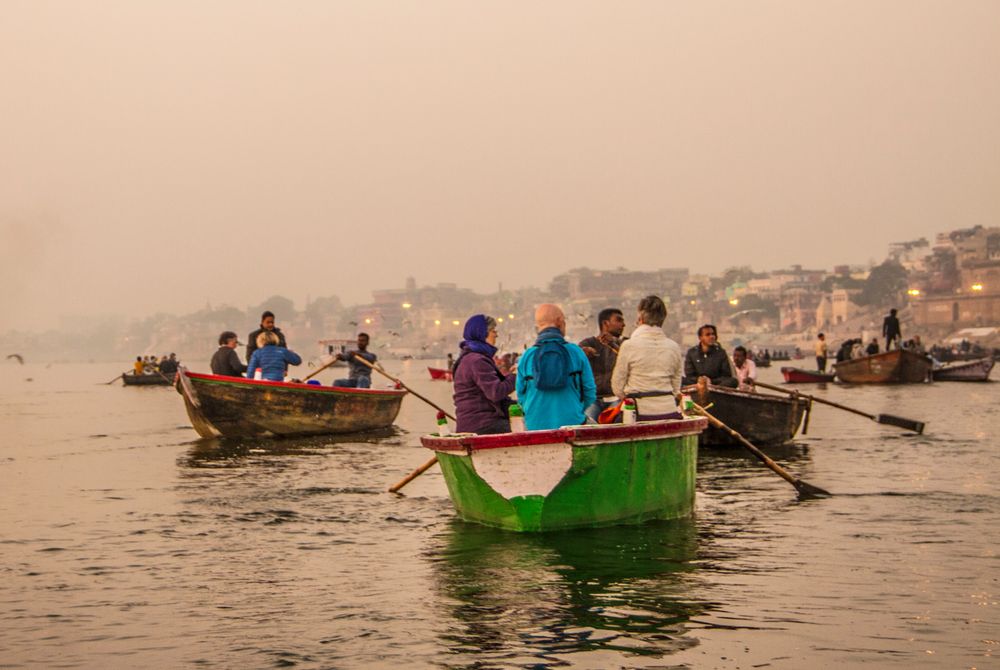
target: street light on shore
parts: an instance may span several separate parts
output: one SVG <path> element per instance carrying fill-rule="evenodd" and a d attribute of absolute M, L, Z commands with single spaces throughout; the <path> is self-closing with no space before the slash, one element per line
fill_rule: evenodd
<path fill-rule="evenodd" d="M 983 291 L 983 284 L 979 283 L 976 283 L 971 286 L 971 290 L 974 291 L 979 292 Z"/>
<path fill-rule="evenodd" d="M 920 289 L 914 288 L 907 290 L 907 294 L 911 296 L 919 296 L 921 293 Z"/>

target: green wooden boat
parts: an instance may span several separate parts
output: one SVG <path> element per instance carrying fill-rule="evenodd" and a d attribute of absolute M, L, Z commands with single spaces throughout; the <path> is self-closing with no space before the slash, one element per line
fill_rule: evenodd
<path fill-rule="evenodd" d="M 641 523 L 649 520 L 681 518 L 691 514 L 694 507 L 698 436 L 707 426 L 707 419 L 699 417 L 645 422 L 630 425 L 594 425 L 566 427 L 554 430 L 488 435 L 459 434 L 448 436 L 428 435 L 421 438 L 423 445 L 436 453 L 453 502 L 460 516 L 465 520 L 514 531 L 530 532 Z"/>

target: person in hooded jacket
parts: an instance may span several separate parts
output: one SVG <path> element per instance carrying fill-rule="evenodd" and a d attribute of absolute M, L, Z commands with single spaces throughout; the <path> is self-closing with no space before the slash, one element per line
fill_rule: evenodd
<path fill-rule="evenodd" d="M 463 334 L 464 339 L 460 344 L 460 354 L 453 367 L 454 397 L 456 420 L 456 432 L 494 434 L 510 432 L 508 409 L 513 402 L 508 397 L 515 387 L 516 373 L 502 374 L 494 362 L 497 324 L 496 319 L 482 314 L 476 314 L 467 320 Z"/>
<path fill-rule="evenodd" d="M 258 348 L 254 351 L 248 363 L 247 373 L 250 378 L 254 377 L 257 368 L 261 368 L 262 374 L 262 379 L 273 381 L 283 381 L 288 365 L 299 365 L 302 361 L 301 357 L 297 354 L 280 345 L 280 340 L 276 333 L 266 330 L 258 335 L 256 344 Z"/>

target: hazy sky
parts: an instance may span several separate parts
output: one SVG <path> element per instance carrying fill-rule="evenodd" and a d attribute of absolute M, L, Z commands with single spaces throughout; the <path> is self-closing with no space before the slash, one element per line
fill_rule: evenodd
<path fill-rule="evenodd" d="M 278 292 L 296 300 L 335 293 L 348 303 L 367 301 L 372 289 L 399 286 L 411 275 L 421 284 L 452 281 L 482 291 L 544 283 L 570 267 L 689 268 L 713 272 L 737 264 L 767 270 L 799 262 L 817 268 L 884 257 L 887 243 L 977 224 L 1000 225 L 1000 5 L 998 1 L 567 2 L 304 1 L 106 0 L 63 2 L 4 0 L 0 5 L 0 303 L 8 328 L 48 328 L 59 314 L 186 312 L 210 303 L 243 307 Z"/>

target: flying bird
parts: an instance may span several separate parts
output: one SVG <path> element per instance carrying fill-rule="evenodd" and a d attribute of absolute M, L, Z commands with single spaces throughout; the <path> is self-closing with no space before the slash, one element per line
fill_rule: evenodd
<path fill-rule="evenodd" d="M 5 358 L 10 359 L 16 359 L 19 363 L 23 365 L 24 364 L 24 360 L 22 356 L 20 354 L 14 353 L 15 354 L 10 354 Z"/>
<path fill-rule="evenodd" d="M 348 321 L 349 325 L 356 326 L 358 326 L 358 322 L 356 321 Z"/>

